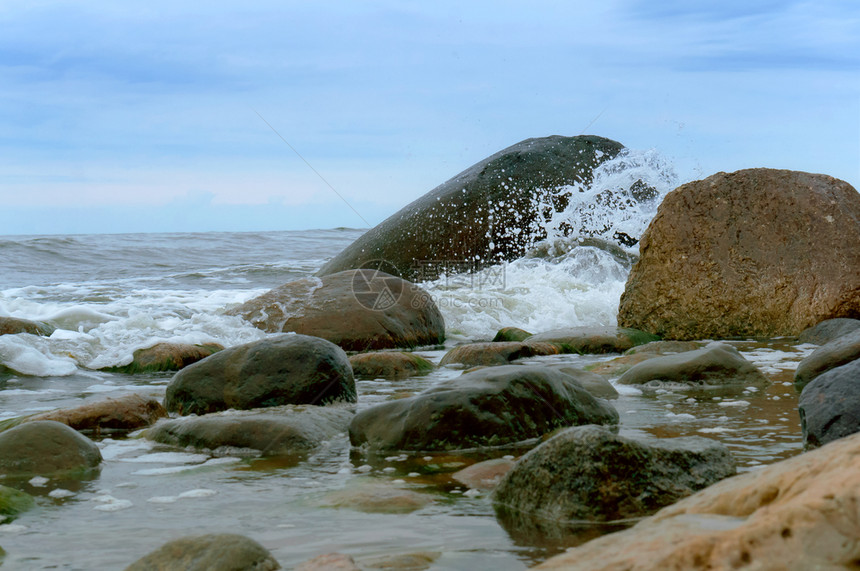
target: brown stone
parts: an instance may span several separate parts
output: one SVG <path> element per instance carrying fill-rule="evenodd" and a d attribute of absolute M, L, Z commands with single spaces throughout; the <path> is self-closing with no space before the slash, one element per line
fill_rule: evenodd
<path fill-rule="evenodd" d="M 793 336 L 823 320 L 838 317 L 860 317 L 860 199 L 860 194 L 849 184 L 829 176 L 784 170 L 751 169 L 728 173 L 718 173 L 706 179 L 685 184 L 667 195 L 640 241 L 640 259 L 631 271 L 619 307 L 619 325 L 642 329 L 670 339 Z"/>
<path fill-rule="evenodd" d="M 593 168 L 617 155 L 624 148 L 620 143 L 596 136 L 561 137 L 552 136 L 524 140 L 489 157 L 467 169 L 405 207 L 362 236 L 322 267 L 318 275 L 326 275 L 345 270 L 366 267 L 378 267 L 379 259 L 387 262 L 388 272 L 415 281 L 434 279 L 442 273 L 461 273 L 496 263 L 520 258 L 535 241 L 544 237 L 543 220 L 552 210 L 561 211 L 567 204 L 566 190 L 572 185 L 590 182 Z"/>
<path fill-rule="evenodd" d="M 343 489 L 328 493 L 321 504 L 327 507 L 346 508 L 368 513 L 408 513 L 418 510 L 433 501 L 433 497 L 426 494 L 391 485 L 360 480 Z"/>
<path fill-rule="evenodd" d="M 256 571 L 274 571 L 282 568 L 269 551 L 252 539 L 237 534 L 211 534 L 207 535 L 182 537 L 169 542 L 156 550 L 128 566 L 125 571 L 235 571 L 239 570 Z"/>
<path fill-rule="evenodd" d="M 482 490 L 486 491 L 494 489 L 498 484 L 502 477 L 514 467 L 515 463 L 513 460 L 502 458 L 497 458 L 477 463 L 460 470 L 452 475 L 452 478 L 472 489 Z"/>
<path fill-rule="evenodd" d="M 456 364 L 468 367 L 505 365 L 515 360 L 529 357 L 560 354 L 562 352 L 560 347 L 551 343 L 505 342 L 491 342 L 487 343 L 474 343 L 458 346 L 447 352 L 440 361 L 440 366 Z"/>
<path fill-rule="evenodd" d="M 0 317 L 0 335 L 11 334 L 25 333 L 42 336 L 49 336 L 55 331 L 54 327 L 45 323 L 10 317 Z"/>
<path fill-rule="evenodd" d="M 106 369 L 114 372 L 131 373 L 170 371 L 179 370 L 224 349 L 222 345 L 214 343 L 196 345 L 180 343 L 168 343 L 164 342 L 147 348 L 137 349 L 133 354 L 133 360 L 130 364 L 118 367 L 111 367 Z"/>
<path fill-rule="evenodd" d="M 444 319 L 429 294 L 414 284 L 383 272 L 367 269 L 340 272 L 320 278 L 304 278 L 290 282 L 249 301 L 227 312 L 232 315 L 239 315 L 260 329 L 270 332 L 293 332 L 324 338 L 349 351 L 364 351 L 393 348 L 408 348 L 442 343 L 444 339 Z"/>
<path fill-rule="evenodd" d="M 855 434 L 792 458 L 721 481 L 661 511 L 630 529 L 594 540 L 550 559 L 535 568 L 577 571 L 623 570 L 632 571 L 731 569 L 854 569 L 860 557 L 860 520 L 856 517 L 860 483 L 860 434 Z"/>
<path fill-rule="evenodd" d="M 387 351 L 381 352 L 360 353 L 349 357 L 349 361 L 355 375 L 368 377 L 392 379 L 397 379 L 415 376 L 428 373 L 435 368 L 431 362 L 417 354 L 404 352 Z"/>
<path fill-rule="evenodd" d="M 352 557 L 344 554 L 336 553 L 330 553 L 321 555 L 295 566 L 294 571 L 360 571 Z"/>
<path fill-rule="evenodd" d="M 28 421 L 45 420 L 51 420 L 63 423 L 77 430 L 91 430 L 98 433 L 104 430 L 133 430 L 149 426 L 156 422 L 160 418 L 167 417 L 167 411 L 158 400 L 135 394 L 125 396 L 115 399 L 111 398 L 69 409 L 61 409 L 38 414 L 27 419 Z"/>

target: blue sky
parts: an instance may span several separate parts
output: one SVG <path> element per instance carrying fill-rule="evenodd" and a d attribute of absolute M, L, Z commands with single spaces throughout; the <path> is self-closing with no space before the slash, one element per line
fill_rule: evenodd
<path fill-rule="evenodd" d="M 194 2 L 153 0 L 138 2 L 34 0 L 0 4 L 0 234 L 297 229 L 375 224 L 471 164 L 526 137 L 588 133 L 609 137 L 637 150 L 655 148 L 672 161 L 682 179 L 759 166 L 823 172 L 860 186 L 860 5 L 854 2 L 729 1 L 715 2 L 610 0 L 600 3 L 549 1 L 401 2 Z M 361 214 L 359 218 L 257 115 L 264 117 Z"/>

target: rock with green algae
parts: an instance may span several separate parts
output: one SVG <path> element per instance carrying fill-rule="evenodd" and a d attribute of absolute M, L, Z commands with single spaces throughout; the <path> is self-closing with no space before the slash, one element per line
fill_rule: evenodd
<path fill-rule="evenodd" d="M 30 509 L 35 505 L 35 501 L 29 494 L 6 486 L 0 485 L 0 523 L 7 523 L 12 520 L 20 514 Z M 0 556 L 2 556 L 2 549 L 0 549 Z"/>
<path fill-rule="evenodd" d="M 361 353 L 348 357 L 355 376 L 392 379 L 397 379 L 426 374 L 435 368 L 432 362 L 415 353 L 395 351 L 381 351 L 377 352 Z"/>

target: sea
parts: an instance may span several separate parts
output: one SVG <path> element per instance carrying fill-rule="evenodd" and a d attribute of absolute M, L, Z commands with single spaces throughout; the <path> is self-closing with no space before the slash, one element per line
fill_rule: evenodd
<path fill-rule="evenodd" d="M 453 471 L 504 452 L 375 457 L 351 449 L 345 434 L 326 443 L 320 450 L 302 458 L 263 458 L 164 447 L 133 434 L 96 437 L 105 462 L 97 478 L 74 482 L 35 478 L 24 487 L 38 499 L 36 507 L 12 521 L 0 522 L 3 569 L 121 569 L 173 538 L 206 533 L 240 533 L 259 541 L 286 569 L 323 553 L 345 552 L 366 568 L 395 563 L 418 553 L 428 569 L 525 569 L 580 541 L 579 536 L 514 529 L 497 518 L 487 492 L 469 489 L 451 478 Z M 49 338 L 25 334 L 0 336 L 0 420 L 136 393 L 162 399 L 171 373 L 123 374 L 101 370 L 130 363 L 134 351 L 160 342 L 219 343 L 228 347 L 263 339 L 268 335 L 226 311 L 290 280 L 310 276 L 366 229 L 335 228 L 279 232 L 0 236 L 0 315 L 48 322 L 57 328 Z M 535 333 L 564 327 L 615 325 L 619 298 L 638 252 L 636 244 L 606 246 L 620 233 L 637 240 L 655 214 L 663 196 L 682 182 L 669 162 L 655 151 L 628 151 L 598 168 L 591 184 L 564 189 L 572 197 L 567 209 L 545 222 L 545 237 L 521 258 L 475 273 L 443 276 L 423 285 L 446 318 L 446 345 L 415 350 L 437 364 L 447 349 L 459 343 L 491 340 L 498 329 L 512 325 Z M 768 376 L 772 384 L 732 393 L 661 390 L 646 393 L 624 386 L 614 403 L 626 432 L 660 437 L 705 436 L 727 444 L 744 472 L 801 452 L 797 397 L 790 381 L 799 361 L 816 347 L 785 338 L 729 341 Z M 359 489 L 371 483 L 417 491 L 430 496 L 428 504 L 408 513 L 376 513 L 332 504 L 332 494 Z M 416 393 L 463 373 L 458 368 L 440 367 L 429 375 L 399 380 L 358 378 L 359 410 L 404 394 Z M 586 365 L 619 355 L 534 357 L 530 362 Z M 642 186 L 652 189 L 642 201 Z"/>

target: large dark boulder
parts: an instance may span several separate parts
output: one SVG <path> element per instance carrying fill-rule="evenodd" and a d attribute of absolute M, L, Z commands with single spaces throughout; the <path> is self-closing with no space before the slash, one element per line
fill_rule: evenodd
<path fill-rule="evenodd" d="M 524 140 L 493 155 L 469 168 L 405 207 L 362 236 L 322 267 L 318 275 L 326 275 L 345 270 L 366 267 L 377 267 L 380 260 L 387 262 L 387 271 L 413 281 L 434 279 L 444 272 L 461 273 L 503 261 L 520 258 L 531 244 L 544 237 L 543 222 L 555 211 L 562 210 L 568 201 L 564 187 L 591 181 L 593 169 L 601 163 L 616 156 L 623 148 L 620 143 L 596 136 L 551 137 Z"/>
<path fill-rule="evenodd" d="M 798 341 L 801 343 L 810 343 L 823 345 L 841 336 L 855 331 L 860 329 L 860 319 L 840 318 L 835 318 L 823 321 L 812 327 L 805 330 L 798 335 Z"/>
<path fill-rule="evenodd" d="M 146 438 L 160 443 L 177 446 L 213 450 L 225 447 L 257 450 L 267 456 L 305 453 L 317 447 L 324 441 L 346 431 L 354 413 L 344 408 L 333 406 L 286 406 L 244 411 L 232 411 L 164 420 L 146 431 Z"/>
<path fill-rule="evenodd" d="M 212 534 L 199 536 L 189 536 L 173 540 L 128 566 L 124 571 L 274 571 L 282 568 L 268 550 L 252 539 L 237 534 Z"/>
<path fill-rule="evenodd" d="M 755 365 L 746 360 L 734 347 L 721 343 L 715 343 L 700 349 L 655 357 L 635 365 L 625 372 L 618 380 L 619 384 L 642 386 L 648 388 L 670 388 L 676 385 L 697 388 L 732 386 L 765 385 L 768 381 Z"/>
<path fill-rule="evenodd" d="M 595 398 L 569 375 L 541 366 L 505 365 L 478 370 L 444 382 L 413 397 L 391 401 L 365 409 L 356 415 L 349 428 L 352 445 L 381 450 L 441 451 L 503 446 L 539 437 L 558 428 L 581 424 L 618 424 L 618 413 L 607 402 Z"/>
<path fill-rule="evenodd" d="M 45 420 L 24 423 L 0 433 L 0 477 L 15 479 L 26 479 L 35 476 L 58 477 L 85 477 L 95 472 L 102 460 L 100 452 L 95 443 L 68 426 L 58 422 Z"/>
<path fill-rule="evenodd" d="M 803 389 L 799 401 L 799 412 L 805 448 L 814 448 L 856 432 L 860 432 L 860 358 L 830 370 L 818 376 Z"/>
<path fill-rule="evenodd" d="M 606 522 L 646 516 L 720 480 L 736 473 L 736 464 L 728 450 L 718 442 L 698 437 L 660 439 L 623 437 L 600 426 L 579 426 L 562 431 L 522 457 L 502 479 L 492 497 L 501 518 L 522 515 L 567 523 L 572 520 Z"/>
<path fill-rule="evenodd" d="M 354 377 L 345 352 L 332 343 L 320 338 L 294 334 L 279 336 L 223 350 L 178 372 L 167 387 L 164 405 L 168 411 L 184 414 L 204 414 L 233 408 L 242 410 L 289 404 L 324 404 L 335 401 L 355 402 L 356 396 Z"/>
<path fill-rule="evenodd" d="M 860 358 L 860 330 L 855 331 L 841 336 L 823 345 L 801 361 L 795 372 L 794 381 L 795 387 L 798 391 L 802 391 L 806 385 L 822 373 Z"/>
<path fill-rule="evenodd" d="M 667 194 L 640 242 L 640 258 L 630 273 L 619 307 L 619 325 L 641 329 L 668 339 L 690 340 L 711 338 L 794 336 L 825 319 L 839 317 L 860 318 L 860 194 L 846 182 L 824 175 L 784 170 L 752 169 L 728 173 L 718 173 L 703 180 L 688 183 Z"/>
<path fill-rule="evenodd" d="M 258 328 L 270 332 L 293 332 L 324 338 L 349 351 L 363 351 L 393 348 L 409 348 L 443 343 L 445 336 L 444 319 L 429 294 L 414 284 L 381 271 L 369 270 L 343 271 L 321 278 L 304 278 L 290 282 L 249 301 L 227 312 L 244 318 Z"/>

